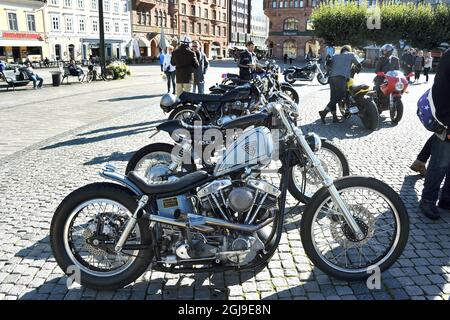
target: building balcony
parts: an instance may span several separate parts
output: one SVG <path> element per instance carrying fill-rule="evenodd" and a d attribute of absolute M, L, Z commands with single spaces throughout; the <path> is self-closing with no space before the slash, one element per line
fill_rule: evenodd
<path fill-rule="evenodd" d="M 172 16 L 173 13 L 177 13 L 179 10 L 179 1 L 177 0 L 169 0 L 169 12 Z"/>
<path fill-rule="evenodd" d="M 140 5 L 141 4 L 147 5 L 151 8 L 155 7 L 157 2 L 156 0 L 136 0 L 136 6 Z"/>

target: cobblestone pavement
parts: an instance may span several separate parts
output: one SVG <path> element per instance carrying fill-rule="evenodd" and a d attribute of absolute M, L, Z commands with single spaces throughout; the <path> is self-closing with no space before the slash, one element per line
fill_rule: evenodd
<path fill-rule="evenodd" d="M 313 266 L 303 251 L 298 228 L 301 215 L 291 215 L 286 224 L 280 247 L 266 268 L 257 274 L 251 272 L 175 275 L 148 271 L 135 283 L 121 290 L 99 292 L 77 286 L 68 291 L 66 284 L 66 278 L 56 264 L 50 250 L 48 234 L 52 215 L 57 206 L 69 192 L 88 183 L 101 180 L 97 173 L 105 163 L 112 163 L 123 171 L 132 152 L 149 143 L 149 129 L 163 116 L 156 104 L 151 107 L 143 104 L 116 116 L 105 119 L 98 117 L 97 122 L 34 146 L 22 152 L 1 159 L 0 174 L 0 299 L 193 299 L 396 299 L 448 299 L 450 294 L 450 227 L 450 213 L 443 214 L 441 219 L 435 222 L 423 217 L 417 209 L 418 196 L 421 192 L 423 180 L 409 171 L 408 167 L 430 134 L 423 129 L 415 115 L 415 102 L 428 85 L 412 86 L 411 93 L 405 96 L 405 117 L 398 126 L 393 126 L 388 119 L 384 119 L 380 130 L 371 134 L 365 132 L 356 118 L 343 123 L 323 125 L 319 122 L 317 113 L 327 101 L 329 92 L 327 87 L 313 83 L 308 85 L 298 85 L 303 111 L 302 122 L 306 128 L 330 139 L 344 151 L 350 163 L 352 174 L 376 177 L 386 182 L 399 192 L 409 212 L 411 223 L 409 243 L 404 253 L 395 265 L 382 275 L 382 290 L 370 290 L 361 282 L 349 283 L 331 278 Z M 99 104 L 97 96 L 86 95 L 86 99 L 92 99 L 93 109 Z M 152 94 L 140 87 L 134 95 Z M 166 137 L 159 135 L 152 141 L 163 141 Z M 369 82 L 371 75 L 363 75 L 359 77 Z M 118 94 L 126 92 L 117 87 Z M 291 207 L 294 203 L 293 199 L 288 200 Z"/>

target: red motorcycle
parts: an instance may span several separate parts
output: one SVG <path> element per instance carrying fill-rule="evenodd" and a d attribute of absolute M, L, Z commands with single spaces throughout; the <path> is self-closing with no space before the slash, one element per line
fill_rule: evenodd
<path fill-rule="evenodd" d="M 389 110 L 390 114 L 391 121 L 395 124 L 399 123 L 403 115 L 403 104 L 401 99 L 402 95 L 406 92 L 409 84 L 406 76 L 401 72 L 397 70 L 393 70 L 386 73 L 382 72 L 378 72 L 377 76 L 385 78 L 380 86 L 380 93 L 374 92 L 374 100 L 377 106 L 379 114 L 385 111 Z M 412 73 L 407 76 L 409 77 L 413 77 L 415 73 Z"/>

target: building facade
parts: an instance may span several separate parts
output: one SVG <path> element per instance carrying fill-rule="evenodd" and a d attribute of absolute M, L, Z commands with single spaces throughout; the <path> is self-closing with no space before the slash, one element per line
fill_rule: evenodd
<path fill-rule="evenodd" d="M 179 35 L 188 35 L 192 38 L 200 41 L 204 51 L 209 58 L 224 57 L 227 55 L 228 41 L 228 0 L 179 0 L 179 11 L 178 20 Z"/>
<path fill-rule="evenodd" d="M 131 17 L 133 38 L 138 42 L 141 57 L 157 57 L 160 51 L 161 31 L 163 28 L 166 41 L 166 45 L 176 43 L 179 35 L 178 29 L 178 16 L 179 0 L 132 0 L 132 12 Z"/>
<path fill-rule="evenodd" d="M 253 1 L 251 4 L 251 13 L 250 34 L 250 38 L 255 44 L 257 48 L 266 49 L 267 45 L 267 40 L 269 32 L 269 20 L 264 13 L 263 2 L 259 1 Z"/>
<path fill-rule="evenodd" d="M 313 30 L 309 19 L 311 15 L 313 8 L 317 6 L 319 0 L 264 0 L 264 11 L 269 20 L 269 36 L 267 41 L 270 55 L 277 58 L 282 58 L 287 53 L 288 57 L 297 58 L 302 58 L 313 49 L 317 48 L 318 44 L 314 36 Z"/>
<path fill-rule="evenodd" d="M 39 61 L 48 55 L 48 44 L 45 40 L 45 33 L 43 9 L 45 6 L 45 1 L 31 0 L 0 0 L 0 60 L 11 62 L 22 62 L 27 59 L 31 61 Z"/>
<path fill-rule="evenodd" d="M 229 24 L 229 41 L 230 47 L 241 47 L 245 46 L 245 43 L 250 40 L 251 30 L 251 10 L 252 2 L 255 2 L 255 0 L 229 0 L 229 17 L 230 15 Z"/>
<path fill-rule="evenodd" d="M 78 61 L 100 56 L 99 43 L 99 27 L 98 0 L 48 0 L 45 12 L 45 22 L 48 41 L 50 49 L 50 59 L 67 61 L 73 59 Z M 122 58 L 120 57 L 129 56 L 132 51 L 131 42 L 131 31 L 130 8 L 129 0 L 103 0 L 105 41 L 105 53 L 107 59 Z"/>

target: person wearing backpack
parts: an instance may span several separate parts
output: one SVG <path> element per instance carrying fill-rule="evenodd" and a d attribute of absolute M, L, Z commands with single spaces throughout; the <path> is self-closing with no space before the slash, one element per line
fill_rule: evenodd
<path fill-rule="evenodd" d="M 424 186 L 420 202 L 419 207 L 423 214 L 429 218 L 435 220 L 439 219 L 440 215 L 440 209 L 450 211 L 450 101 L 448 98 L 448 88 L 450 88 L 450 49 L 443 54 L 438 67 L 431 93 L 428 93 L 428 101 L 431 101 L 428 107 L 423 108 L 421 103 L 426 100 L 423 96 L 419 102 L 419 117 L 424 125 L 430 123 L 434 123 L 434 128 L 426 127 L 426 128 L 436 133 L 431 143 L 431 156 L 428 168 L 426 172 Z M 430 109 L 435 111 L 434 118 L 426 121 L 420 116 Z M 441 185 L 444 180 L 444 184 L 441 191 L 441 196 L 438 200 Z M 439 199 L 438 206 L 435 205 Z"/>

